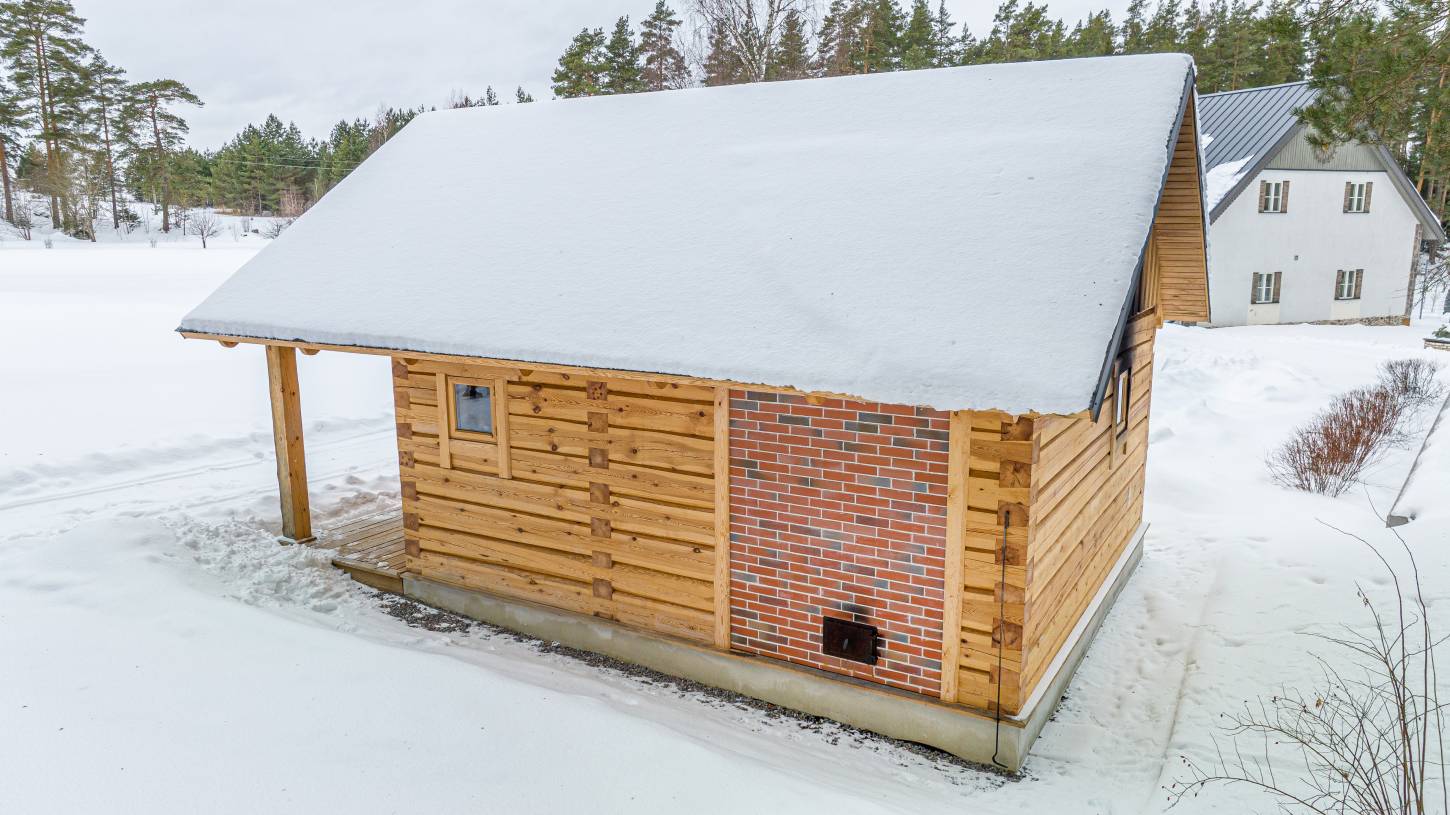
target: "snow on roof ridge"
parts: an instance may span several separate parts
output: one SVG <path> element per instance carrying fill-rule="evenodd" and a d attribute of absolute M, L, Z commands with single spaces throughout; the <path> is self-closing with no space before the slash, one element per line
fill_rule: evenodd
<path fill-rule="evenodd" d="M 459 110 L 417 118 L 184 319 L 182 330 L 672 374 L 857 395 L 868 400 L 949 408 L 1073 414 L 1088 407 L 1155 212 L 1193 65 L 1187 55 L 1142 55 L 978 66 L 656 93 L 586 103 L 503 106 L 482 116 Z M 430 228 L 424 240 L 389 228 L 404 213 L 426 214 Z"/>

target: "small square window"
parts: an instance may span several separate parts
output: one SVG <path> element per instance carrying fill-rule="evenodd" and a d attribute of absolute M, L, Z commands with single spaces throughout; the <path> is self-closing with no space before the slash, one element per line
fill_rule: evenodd
<path fill-rule="evenodd" d="M 462 383 L 453 383 L 454 419 L 455 431 L 488 434 L 493 434 L 492 389 L 486 386 Z"/>

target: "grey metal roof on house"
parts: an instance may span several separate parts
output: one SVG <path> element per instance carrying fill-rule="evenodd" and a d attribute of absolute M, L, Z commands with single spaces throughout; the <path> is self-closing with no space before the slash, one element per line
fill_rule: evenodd
<path fill-rule="evenodd" d="M 1201 95 L 1198 99 L 1197 112 L 1201 137 L 1207 142 L 1202 151 L 1211 222 L 1217 219 L 1269 162 L 1306 126 L 1299 121 L 1298 112 L 1313 103 L 1319 93 L 1306 80 L 1278 85 Z M 1396 161 L 1382 145 L 1369 145 L 1394 186 L 1422 223 L 1426 240 L 1444 241 L 1446 236 L 1440 223 Z M 1231 179 L 1233 183 L 1226 189 L 1218 187 Z"/>
<path fill-rule="evenodd" d="M 1204 95 L 1199 97 L 1198 113 L 1200 132 L 1213 137 L 1203 150 L 1205 172 L 1224 163 L 1252 156 L 1249 165 L 1257 164 L 1259 158 L 1271 156 L 1293 131 L 1298 123 L 1297 112 L 1312 103 L 1318 94 L 1306 81 L 1287 84 Z"/>

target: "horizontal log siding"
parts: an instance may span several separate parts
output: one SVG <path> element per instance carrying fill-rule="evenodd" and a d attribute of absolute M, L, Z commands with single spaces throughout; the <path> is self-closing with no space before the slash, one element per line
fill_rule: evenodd
<path fill-rule="evenodd" d="M 1131 368 L 1129 423 L 1127 434 L 1118 442 L 1113 428 L 1112 389 L 1099 419 L 1050 417 L 1037 420 L 1036 437 L 1038 452 L 1032 482 L 1032 517 L 1027 558 L 1028 581 L 1024 621 L 1022 696 L 1030 696 L 1083 614 L 1142 520 L 1143 492 L 1151 392 L 1153 342 L 1160 315 L 1152 311 L 1138 314 L 1130 324 L 1123 347 L 1130 349 Z M 1116 460 L 1111 449 L 1115 441 L 1120 445 Z"/>
<path fill-rule="evenodd" d="M 1003 712 L 1015 712 L 1020 702 L 1019 680 L 1022 663 L 1022 622 L 1027 572 L 1024 565 L 1029 519 L 1029 486 L 1033 468 L 1033 419 L 992 412 L 970 414 L 963 530 L 963 564 L 956 701 L 983 710 L 996 711 L 999 695 Z"/>
<path fill-rule="evenodd" d="M 709 387 L 396 358 L 393 366 L 408 570 L 424 578 L 616 620 L 639 628 L 707 643 L 713 641 L 715 513 L 714 456 L 714 391 Z M 450 468 L 439 465 L 439 375 L 506 380 L 511 478 L 500 477 L 497 443 L 455 437 L 449 440 Z"/>

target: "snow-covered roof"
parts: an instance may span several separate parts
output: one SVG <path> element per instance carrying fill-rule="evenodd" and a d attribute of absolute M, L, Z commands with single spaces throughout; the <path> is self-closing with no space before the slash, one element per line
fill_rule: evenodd
<path fill-rule="evenodd" d="M 1216 220 L 1260 172 L 1306 126 L 1299 120 L 1299 112 L 1313 103 L 1320 93 L 1307 80 L 1270 86 L 1202 95 L 1197 102 L 1205 178 L 1205 196 L 1212 220 Z M 1371 145 L 1370 150 L 1403 199 L 1423 225 L 1425 239 L 1438 241 L 1446 239 L 1440 223 L 1396 161 L 1383 145 Z"/>
<path fill-rule="evenodd" d="M 871 400 L 944 408 L 1071 413 L 1089 408 L 1147 240 L 1193 69 L 1186 55 L 1147 55 L 969 67 L 568 100 L 428 113 L 415 120 L 181 321 L 182 331 L 653 372 L 848 394 Z"/>

